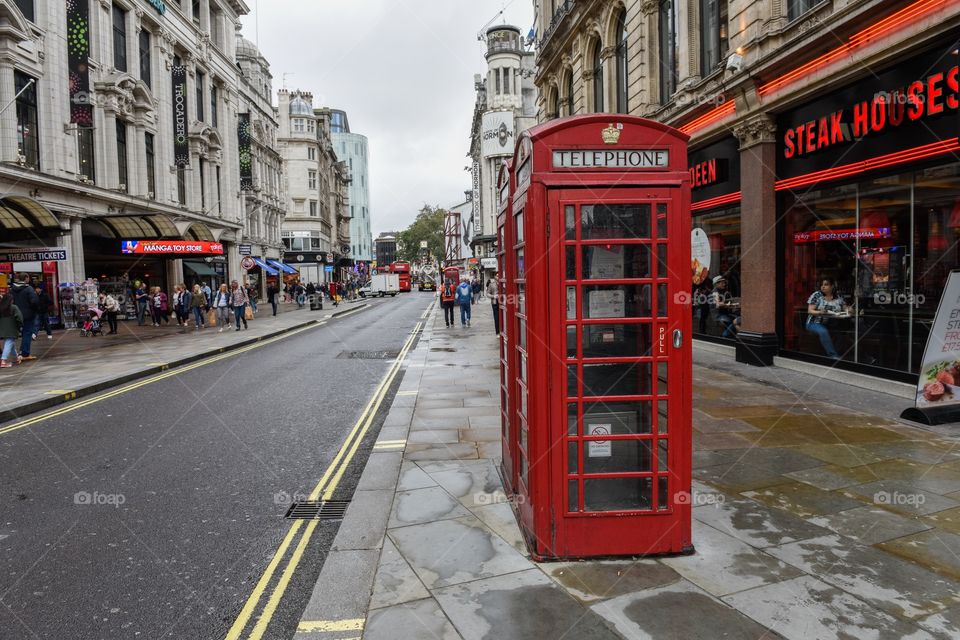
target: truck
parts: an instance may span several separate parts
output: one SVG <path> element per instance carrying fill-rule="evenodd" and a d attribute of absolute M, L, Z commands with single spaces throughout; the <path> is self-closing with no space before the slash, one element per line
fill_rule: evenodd
<path fill-rule="evenodd" d="M 371 296 L 369 297 L 378 296 L 382 297 L 386 295 L 396 296 L 400 289 L 400 278 L 399 274 L 393 273 L 383 273 L 381 274 L 372 275 L 368 283 L 361 288 L 359 292 L 362 297 Z"/>

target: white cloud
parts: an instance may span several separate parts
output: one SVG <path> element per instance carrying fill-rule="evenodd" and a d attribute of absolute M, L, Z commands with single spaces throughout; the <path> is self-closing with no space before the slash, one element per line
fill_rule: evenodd
<path fill-rule="evenodd" d="M 243 36 L 258 41 L 260 50 L 270 63 L 276 89 L 282 88 L 286 73 L 286 88 L 312 91 L 315 106 L 329 106 L 347 111 L 351 130 L 369 137 L 371 210 L 374 235 L 383 230 L 406 228 L 424 202 L 446 206 L 461 202 L 471 178 L 462 168 L 468 165 L 469 134 L 474 100 L 473 75 L 485 72 L 484 46 L 476 37 L 506 4 L 504 13 L 490 24 L 508 23 L 519 27 L 525 36 L 533 22 L 532 0 L 351 0 L 336 2 L 325 0 L 248 0 L 252 13 L 243 18 Z"/>

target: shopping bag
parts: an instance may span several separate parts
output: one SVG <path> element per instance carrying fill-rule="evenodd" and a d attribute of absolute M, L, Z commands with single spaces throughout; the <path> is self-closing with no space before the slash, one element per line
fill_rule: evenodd
<path fill-rule="evenodd" d="M 210 326 L 216 326 L 218 322 L 217 321 L 217 314 L 215 310 L 211 308 L 207 313 L 207 324 Z"/>
<path fill-rule="evenodd" d="M 247 305 L 246 307 L 245 305 L 244 315 L 245 319 L 249 321 L 254 319 L 254 315 L 251 306 Z"/>

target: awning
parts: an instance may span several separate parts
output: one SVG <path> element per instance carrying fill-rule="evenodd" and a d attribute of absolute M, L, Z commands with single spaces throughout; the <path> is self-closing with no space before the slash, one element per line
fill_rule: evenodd
<path fill-rule="evenodd" d="M 31 198 L 19 196 L 8 196 L 0 198 L 0 228 L 10 229 L 59 228 L 59 223 L 56 217 L 42 205 Z"/>
<path fill-rule="evenodd" d="M 265 272 L 269 275 L 277 276 L 280 272 L 259 258 L 253 257 L 254 262 Z"/>
<path fill-rule="evenodd" d="M 298 270 L 283 263 L 278 260 L 272 259 L 268 259 L 267 262 L 272 265 L 276 268 L 281 270 L 286 273 L 293 274 L 298 273 Z"/>
<path fill-rule="evenodd" d="M 176 227 L 169 218 L 161 214 L 151 214 L 139 216 L 108 216 L 93 218 L 105 226 L 119 239 L 144 239 L 179 238 L 180 235 Z"/>
<path fill-rule="evenodd" d="M 183 266 L 189 269 L 199 276 L 218 276 L 219 274 L 208 265 L 206 263 L 200 262 L 184 261 Z"/>

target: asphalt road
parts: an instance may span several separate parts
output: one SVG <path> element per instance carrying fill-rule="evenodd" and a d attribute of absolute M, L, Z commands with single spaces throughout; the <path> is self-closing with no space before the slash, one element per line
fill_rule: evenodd
<path fill-rule="evenodd" d="M 284 519 L 290 496 L 309 493 L 325 472 L 393 360 L 343 358 L 344 351 L 399 351 L 434 296 L 415 292 L 373 303 L 371 307 L 264 347 L 191 370 L 0 436 L 0 639 L 223 639 L 290 528 L 292 522 Z M 340 521 L 320 522 L 263 637 L 291 638 Z M 347 500 L 353 491 L 385 413 L 382 409 L 333 497 Z"/>

